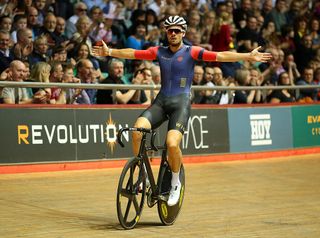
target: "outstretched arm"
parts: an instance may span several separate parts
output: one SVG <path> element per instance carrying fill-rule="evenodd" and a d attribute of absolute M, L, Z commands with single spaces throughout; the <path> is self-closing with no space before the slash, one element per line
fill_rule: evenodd
<path fill-rule="evenodd" d="M 218 51 L 216 60 L 220 62 L 234 62 L 243 60 L 246 61 L 250 61 L 265 62 L 269 61 L 272 57 L 273 56 L 269 53 L 258 52 L 260 51 L 258 50 L 262 47 L 260 46 L 256 48 L 249 53 L 240 53 L 228 51 L 219 52 Z"/>
<path fill-rule="evenodd" d="M 135 59 L 135 50 L 130 48 L 124 49 L 112 49 L 107 46 L 103 40 L 101 46 L 94 46 L 92 50 L 92 54 L 95 56 L 101 57 L 102 56 L 110 56 L 118 58 L 127 59 Z"/>

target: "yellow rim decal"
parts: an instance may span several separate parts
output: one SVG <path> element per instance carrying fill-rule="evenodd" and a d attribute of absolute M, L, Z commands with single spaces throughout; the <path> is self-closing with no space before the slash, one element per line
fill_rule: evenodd
<path fill-rule="evenodd" d="M 162 202 L 161 207 L 162 214 L 166 219 L 168 215 L 168 212 L 167 207 L 165 203 L 163 203 Z"/>
<path fill-rule="evenodd" d="M 135 220 L 137 223 L 139 220 L 140 216 L 137 216 Z"/>
<path fill-rule="evenodd" d="M 180 194 L 179 203 L 179 207 L 181 207 L 183 198 L 184 190 L 184 186 L 182 186 Z"/>

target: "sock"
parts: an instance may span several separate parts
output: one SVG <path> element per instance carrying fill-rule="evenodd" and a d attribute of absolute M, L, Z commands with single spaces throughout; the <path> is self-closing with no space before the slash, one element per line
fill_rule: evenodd
<path fill-rule="evenodd" d="M 179 178 L 179 173 L 180 171 L 176 173 L 172 171 L 172 176 L 171 185 L 174 186 L 180 183 Z"/>

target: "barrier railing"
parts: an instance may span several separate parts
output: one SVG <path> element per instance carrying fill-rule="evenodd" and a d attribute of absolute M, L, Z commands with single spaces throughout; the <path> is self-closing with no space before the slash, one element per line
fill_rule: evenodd
<path fill-rule="evenodd" d="M 109 90 L 124 89 L 131 89 L 136 90 L 140 89 L 147 90 L 159 90 L 161 86 L 159 85 L 147 85 L 125 84 L 103 84 L 69 83 L 53 83 L 31 82 L 22 82 L 4 81 L 0 81 L 0 87 L 9 87 L 14 88 L 18 87 L 31 88 L 70 88 L 93 89 Z M 263 98 L 265 98 L 268 90 L 275 90 L 284 89 L 295 90 L 296 96 L 299 96 L 299 91 L 302 89 L 314 89 L 316 88 L 320 90 L 320 84 L 318 85 L 300 85 L 288 86 L 284 85 L 274 86 L 213 86 L 215 87 L 207 86 L 192 86 L 192 90 L 209 90 L 228 91 L 229 94 L 236 90 L 261 90 L 262 92 Z"/>

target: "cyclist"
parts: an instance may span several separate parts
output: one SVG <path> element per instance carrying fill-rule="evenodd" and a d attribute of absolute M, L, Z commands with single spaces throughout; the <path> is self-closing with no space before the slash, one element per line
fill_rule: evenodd
<path fill-rule="evenodd" d="M 169 45 L 168 47 L 160 46 L 151 47 L 145 50 L 123 49 L 111 49 L 103 42 L 103 46 L 95 46 L 92 53 L 97 56 L 108 56 L 127 59 L 154 60 L 158 60 L 161 71 L 161 89 L 153 103 L 139 116 L 134 126 L 154 129 L 161 125 L 164 121 L 169 120 L 166 142 L 168 153 L 168 160 L 172 173 L 171 188 L 167 205 L 172 206 L 178 203 L 180 195 L 181 185 L 179 179 L 179 172 L 182 161 L 182 154 L 180 148 L 180 143 L 190 115 L 191 106 L 190 99 L 190 92 L 194 71 L 194 66 L 196 61 L 210 61 L 233 62 L 242 60 L 266 62 L 271 58 L 271 54 L 258 52 L 260 46 L 249 53 L 223 52 L 217 52 L 209 51 L 197 46 L 188 46 L 183 43 L 183 39 L 187 29 L 187 24 L 184 18 L 177 16 L 170 16 L 164 21 L 164 26 Z M 137 132 L 133 134 L 133 151 L 136 156 L 139 150 L 141 134 Z"/>

